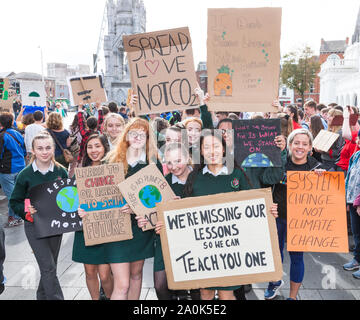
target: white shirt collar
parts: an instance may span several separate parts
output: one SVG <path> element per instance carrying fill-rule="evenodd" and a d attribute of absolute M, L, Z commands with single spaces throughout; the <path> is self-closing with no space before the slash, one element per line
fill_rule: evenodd
<path fill-rule="evenodd" d="M 172 175 L 172 184 L 173 184 L 177 183 L 181 185 L 185 185 L 186 184 L 186 180 L 185 182 L 182 182 L 182 181 L 178 179 L 178 177 L 173 174 Z M 193 171 L 193 168 L 190 166 L 188 167 L 190 171 Z"/>
<path fill-rule="evenodd" d="M 223 166 L 222 168 L 217 175 L 216 175 L 212 172 L 209 170 L 208 166 L 205 166 L 203 169 L 203 174 L 209 173 L 210 174 L 216 177 L 217 176 L 222 175 L 228 175 L 228 170 L 226 166 Z"/>
<path fill-rule="evenodd" d="M 132 163 L 128 163 L 131 167 L 135 167 L 137 164 L 142 163 L 142 164 L 146 163 L 146 153 L 143 151 L 140 156 L 140 158 L 136 161 Z"/>
<path fill-rule="evenodd" d="M 36 162 L 35 160 L 32 164 L 32 169 L 33 167 L 34 172 L 38 171 L 44 175 L 45 175 L 49 172 L 53 172 L 54 170 L 54 164 L 52 161 L 49 167 L 46 171 L 42 171 L 37 167 Z"/>

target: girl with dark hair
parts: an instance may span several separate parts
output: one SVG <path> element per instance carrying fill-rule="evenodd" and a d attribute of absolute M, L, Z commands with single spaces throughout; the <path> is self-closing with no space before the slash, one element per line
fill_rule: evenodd
<path fill-rule="evenodd" d="M 324 127 L 321 119 L 319 115 L 314 115 L 310 117 L 310 132 L 312 133 L 314 140 L 321 130 L 324 130 Z M 321 153 L 318 152 L 313 149 L 312 156 L 313 157 L 318 161 L 321 162 Z"/>
<path fill-rule="evenodd" d="M 73 248 L 73 253 L 72 257 L 73 261 L 84 264 L 87 286 L 92 299 L 95 300 L 99 300 L 99 277 L 106 297 L 110 297 L 113 289 L 113 279 L 112 279 L 110 267 L 106 260 L 104 246 L 103 244 L 86 247 L 84 237 L 83 231 L 79 231 L 75 233 Z M 82 166 L 85 167 L 101 165 L 101 161 L 109 151 L 109 146 L 106 136 L 95 134 L 89 137 L 85 146 L 85 152 Z M 87 214 L 83 209 L 79 208 L 78 212 L 80 217 L 82 218 Z"/>
<path fill-rule="evenodd" d="M 202 164 L 195 166 L 193 171 L 189 175 L 184 190 L 184 197 L 195 197 L 211 195 L 221 193 L 233 192 L 250 189 L 250 182 L 242 169 L 237 167 L 231 172 L 223 163 L 223 159 L 226 155 L 226 143 L 221 134 L 214 130 L 204 130 L 203 134 L 200 140 L 200 146 L 201 154 L 204 160 Z M 212 300 L 215 295 L 215 290 L 218 290 L 219 300 L 235 300 L 234 292 L 239 286 L 233 287 L 225 287 L 201 289 L 201 300 Z M 277 215 L 277 205 L 274 205 L 271 209 L 272 214 Z"/>
<path fill-rule="evenodd" d="M 9 202 L 11 207 L 15 213 L 22 217 L 25 221 L 24 227 L 26 236 L 39 266 L 41 276 L 37 292 L 37 300 L 65 300 L 62 291 L 57 275 L 57 261 L 60 249 L 62 239 L 62 235 L 39 239 L 36 235 L 33 217 L 37 212 L 36 208 L 29 206 L 29 213 L 25 214 L 25 199 L 29 199 L 29 191 L 34 187 L 47 182 L 52 182 L 58 180 L 66 179 L 68 176 L 65 168 L 55 161 L 55 143 L 51 136 L 46 131 L 35 136 L 32 143 L 32 158 L 30 163 L 18 176 Z"/>
<path fill-rule="evenodd" d="M 285 108 L 286 115 L 287 114 L 288 114 L 292 120 L 293 126 L 293 130 L 300 129 L 302 128 L 299 122 L 298 110 L 296 106 L 292 105 L 290 105 Z"/>

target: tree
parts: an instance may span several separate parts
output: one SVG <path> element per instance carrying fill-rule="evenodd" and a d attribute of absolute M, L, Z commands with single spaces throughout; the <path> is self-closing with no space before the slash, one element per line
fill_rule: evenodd
<path fill-rule="evenodd" d="M 302 102 L 304 102 L 304 98 L 305 92 L 309 91 L 309 90 L 315 79 L 320 67 L 320 64 L 317 59 L 310 47 L 306 46 L 306 47 L 297 50 L 284 55 L 281 73 L 281 82 L 289 88 L 297 91 L 302 98 Z"/>

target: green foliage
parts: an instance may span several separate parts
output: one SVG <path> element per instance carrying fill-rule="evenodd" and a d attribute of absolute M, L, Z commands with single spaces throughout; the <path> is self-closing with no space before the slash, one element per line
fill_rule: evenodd
<path fill-rule="evenodd" d="M 218 70 L 219 74 L 225 73 L 223 74 L 229 74 L 230 76 L 230 68 L 227 66 L 223 66 L 219 69 Z"/>
<path fill-rule="evenodd" d="M 314 54 L 310 47 L 305 47 L 293 52 L 288 53 L 283 57 L 283 61 L 281 73 L 281 82 L 289 88 L 294 90 L 298 92 L 302 97 L 302 101 L 304 101 L 304 95 L 310 88 L 313 83 L 320 68 L 320 64 Z"/>

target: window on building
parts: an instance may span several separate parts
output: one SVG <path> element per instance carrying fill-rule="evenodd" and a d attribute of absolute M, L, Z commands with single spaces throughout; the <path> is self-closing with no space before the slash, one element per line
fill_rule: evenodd
<path fill-rule="evenodd" d="M 282 96 L 286 96 L 287 94 L 287 88 L 286 87 L 282 87 Z"/>
<path fill-rule="evenodd" d="M 309 92 L 312 93 L 316 92 L 315 91 L 315 87 L 313 83 L 310 85 L 310 87 Z"/>

